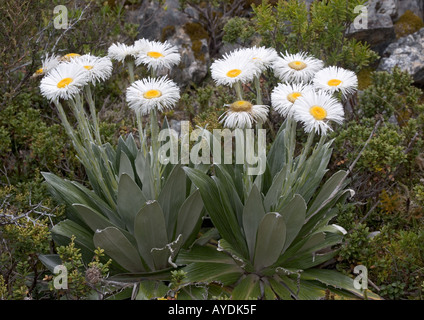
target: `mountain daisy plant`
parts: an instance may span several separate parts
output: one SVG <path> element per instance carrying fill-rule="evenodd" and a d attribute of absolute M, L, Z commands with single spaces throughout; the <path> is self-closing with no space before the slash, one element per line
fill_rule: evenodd
<path fill-rule="evenodd" d="M 99 57 L 89 54 L 47 55 L 39 72 L 41 94 L 56 106 L 61 121 L 86 171 L 88 180 L 86 185 L 45 172 L 43 176 L 52 195 L 67 208 L 67 219 L 54 226 L 51 233 L 58 244 L 68 244 L 72 238 L 81 250 L 84 261 L 88 263 L 99 246 L 112 261 L 108 280 L 122 297 L 144 299 L 170 297 L 180 299 L 206 299 L 216 297 L 239 299 L 320 299 L 329 290 L 338 298 L 364 298 L 365 293 L 354 287 L 352 279 L 335 271 L 319 267 L 334 257 L 346 231 L 332 222 L 339 206 L 355 193 L 348 188 L 348 172 L 340 171 L 325 179 L 332 151 L 332 141 L 326 141 L 327 133 L 344 122 L 344 108 L 336 94 L 341 92 L 344 98 L 355 92 L 358 80 L 353 72 L 335 67 L 324 68 L 324 63 L 304 52 L 279 54 L 273 48 L 257 47 L 236 49 L 211 64 L 211 75 L 216 84 L 234 88 L 234 98 L 225 105 L 228 109 L 218 118 L 223 126 L 234 131 L 235 140 L 253 132 L 258 136 L 266 130 L 269 114 L 273 110 L 285 118 L 272 142 L 261 173 L 250 174 L 249 163 L 173 163 L 164 161 L 160 149 L 167 142 L 160 139 L 160 130 L 170 128 L 166 116 L 160 128 L 159 121 L 161 113 L 175 108 L 180 98 L 180 88 L 166 73 L 180 62 L 178 48 L 166 43 L 141 39 L 130 45 L 117 43 L 110 46 L 107 57 Z M 102 141 L 95 101 L 96 86 L 112 76 L 113 61 L 126 65 L 130 82 L 124 95 L 129 108 L 136 114 L 138 136 L 120 137 L 115 146 Z M 264 104 L 261 84 L 265 73 L 273 73 L 281 82 L 271 92 L 270 105 Z M 197 138 L 206 143 L 221 146 L 217 137 L 205 128 L 198 128 L 201 133 Z M 41 256 L 44 264 L 51 268 L 62 262 L 56 254 Z M 151 77 L 135 80 L 136 68 L 146 68 Z M 243 86 L 253 86 L 256 99 L 247 99 Z M 301 149 L 297 140 L 298 130 L 302 130 L 307 138 Z M 257 149 L 265 140 L 259 139 L 247 147 Z M 68 121 L 68 108 L 76 120 L 75 126 Z M 366 292 L 368 298 L 379 299 L 373 292 Z M 231 150 L 233 157 L 239 156 L 240 150 Z M 181 136 L 177 144 L 188 138 Z M 130 284 L 132 289 L 121 293 Z"/>

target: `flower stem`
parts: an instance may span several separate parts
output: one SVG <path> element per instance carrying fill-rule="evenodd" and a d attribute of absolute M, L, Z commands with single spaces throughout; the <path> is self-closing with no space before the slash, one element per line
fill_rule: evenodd
<path fill-rule="evenodd" d="M 135 80 L 134 73 L 134 62 L 131 58 L 131 60 L 128 60 L 127 63 L 128 70 L 130 81 L 132 84 Z"/>
<path fill-rule="evenodd" d="M 99 146 L 102 144 L 99 126 L 99 122 L 96 111 L 95 107 L 95 103 L 93 97 L 91 89 L 90 84 L 89 84 L 85 86 L 85 94 L 89 107 L 94 128 L 94 132 L 96 139 L 96 141 Z"/>
<path fill-rule="evenodd" d="M 234 87 L 236 92 L 237 98 L 237 99 L 241 101 L 242 99 L 243 101 L 242 87 L 240 82 L 239 81 L 235 83 L 234 82 Z"/>

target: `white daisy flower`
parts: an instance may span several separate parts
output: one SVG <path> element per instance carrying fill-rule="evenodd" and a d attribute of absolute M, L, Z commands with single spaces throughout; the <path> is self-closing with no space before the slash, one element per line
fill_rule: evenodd
<path fill-rule="evenodd" d="M 313 80 L 314 86 L 318 89 L 324 90 L 333 93 L 337 91 L 341 91 L 344 97 L 351 94 L 357 90 L 358 80 L 356 74 L 352 71 L 337 67 L 331 66 L 320 70 L 315 76 Z"/>
<path fill-rule="evenodd" d="M 88 76 L 89 80 L 93 85 L 97 82 L 104 81 L 110 77 L 112 73 L 113 66 L 111 60 L 107 57 L 98 57 L 88 54 L 86 54 L 77 59 L 72 60 L 70 63 L 75 64 L 85 69 Z"/>
<path fill-rule="evenodd" d="M 277 51 L 274 48 L 258 47 L 255 46 L 250 48 L 244 49 L 247 53 L 251 55 L 251 58 L 256 66 L 263 72 L 266 68 L 271 67 L 273 63 L 278 57 Z"/>
<path fill-rule="evenodd" d="M 137 111 L 140 111 L 142 115 L 149 114 L 152 109 L 156 109 L 159 111 L 163 111 L 172 109 L 180 98 L 179 88 L 174 82 L 166 77 L 158 78 L 147 78 L 136 81 L 127 89 L 126 98 L 129 107 Z"/>
<path fill-rule="evenodd" d="M 309 91 L 313 91 L 314 90 L 313 86 L 305 84 L 301 82 L 299 83 L 294 83 L 290 84 L 282 83 L 278 84 L 278 86 L 274 88 L 271 94 L 271 103 L 273 107 L 278 113 L 284 117 L 293 116 L 293 105 L 298 98 L 302 96 Z"/>
<path fill-rule="evenodd" d="M 61 99 L 67 100 L 73 97 L 80 92 L 81 88 L 88 83 L 88 75 L 83 67 L 69 63 L 61 63 L 54 69 L 49 72 L 40 82 L 40 90 L 42 95 L 51 101 Z"/>
<path fill-rule="evenodd" d="M 258 122 L 262 123 L 266 121 L 268 115 L 269 107 L 265 105 L 254 105 L 247 101 L 241 100 L 233 103 L 229 105 L 229 109 L 220 116 L 220 122 L 226 127 L 231 129 L 238 128 L 251 128 L 254 122 Z"/>
<path fill-rule="evenodd" d="M 33 75 L 33 76 L 37 76 L 44 75 L 46 74 L 57 66 L 60 62 L 59 57 L 55 55 L 54 54 L 50 56 L 47 54 L 42 62 L 42 64 L 41 68 L 37 69 Z"/>
<path fill-rule="evenodd" d="M 252 81 L 261 71 L 259 67 L 254 63 L 250 53 L 243 50 L 244 51 L 234 51 L 228 54 L 225 54 L 224 57 L 213 62 L 211 66 L 211 73 L 212 77 L 218 85 L 232 85 L 237 82 L 246 83 Z"/>
<path fill-rule="evenodd" d="M 135 63 L 137 66 L 143 64 L 147 65 L 149 69 L 156 70 L 163 68 L 169 69 L 178 64 L 179 64 L 181 57 L 176 47 L 167 42 L 162 43 L 157 41 L 151 41 L 144 39 L 139 39 L 134 46 L 136 51 L 137 51 Z"/>
<path fill-rule="evenodd" d="M 340 124 L 344 121 L 344 112 L 342 104 L 330 94 L 323 91 L 308 91 L 301 97 L 297 99 L 293 107 L 294 109 L 294 119 L 303 123 L 305 131 L 308 132 L 315 131 L 316 133 L 325 135 L 328 130 L 332 130 L 328 123 L 330 120 Z"/>
<path fill-rule="evenodd" d="M 297 82 L 307 82 L 311 80 L 316 73 L 324 67 L 324 63 L 322 61 L 311 56 L 308 56 L 307 53 L 302 52 L 295 54 L 289 54 L 287 51 L 282 57 L 278 57 L 274 62 L 274 72 L 277 77 L 283 81 L 290 82 L 294 81 Z"/>
<path fill-rule="evenodd" d="M 123 63 L 127 57 L 133 57 L 137 53 L 136 49 L 133 45 L 129 46 L 125 44 L 121 43 L 113 43 L 108 49 L 108 57 L 113 60 L 115 60 Z"/>

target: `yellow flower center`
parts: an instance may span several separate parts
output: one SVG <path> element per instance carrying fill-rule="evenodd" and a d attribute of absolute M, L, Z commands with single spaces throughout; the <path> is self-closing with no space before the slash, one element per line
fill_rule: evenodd
<path fill-rule="evenodd" d="M 323 120 L 325 119 L 327 115 L 327 111 L 323 108 L 319 106 L 313 106 L 310 108 L 310 112 L 313 117 L 317 120 Z"/>
<path fill-rule="evenodd" d="M 93 66 L 87 65 L 83 67 L 88 70 L 94 69 L 93 68 Z"/>
<path fill-rule="evenodd" d="M 151 51 L 147 53 L 148 56 L 153 58 L 157 59 L 161 57 L 164 57 L 164 55 L 159 52 Z"/>
<path fill-rule="evenodd" d="M 294 103 L 296 99 L 300 97 L 301 96 L 303 95 L 299 92 L 292 92 L 294 93 L 290 93 L 287 97 L 287 101 L 288 100 L 292 103 Z"/>
<path fill-rule="evenodd" d="M 288 64 L 290 68 L 291 68 L 298 71 L 302 70 L 307 67 L 306 63 L 305 63 L 301 61 L 293 61 Z"/>
<path fill-rule="evenodd" d="M 234 78 L 241 74 L 242 71 L 239 69 L 233 69 L 229 71 L 225 74 L 229 77 Z"/>
<path fill-rule="evenodd" d="M 38 75 L 43 74 L 44 71 L 43 68 L 40 68 L 34 72 Z"/>
<path fill-rule="evenodd" d="M 230 107 L 231 111 L 236 112 L 250 112 L 252 108 L 253 105 L 249 102 L 248 101 L 240 100 L 241 101 L 237 101 L 231 104 Z"/>
<path fill-rule="evenodd" d="M 58 88 L 64 88 L 69 85 L 69 84 L 73 82 L 73 79 L 68 77 L 69 78 L 65 78 L 60 81 L 57 85 Z"/>
<path fill-rule="evenodd" d="M 151 90 L 146 91 L 143 95 L 144 98 L 148 99 L 157 98 L 161 96 L 162 94 L 162 92 L 158 90 L 153 89 Z"/>
<path fill-rule="evenodd" d="M 62 60 L 64 60 L 68 61 L 72 59 L 73 58 L 80 57 L 80 54 L 74 53 L 70 53 L 65 55 L 62 57 Z"/>
<path fill-rule="evenodd" d="M 326 83 L 330 86 L 335 86 L 333 87 L 339 86 L 342 82 L 341 80 L 337 79 L 332 79 L 330 80 Z"/>

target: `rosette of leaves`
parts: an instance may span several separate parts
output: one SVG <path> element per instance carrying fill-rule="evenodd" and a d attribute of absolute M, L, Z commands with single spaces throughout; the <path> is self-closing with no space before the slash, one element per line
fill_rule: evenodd
<path fill-rule="evenodd" d="M 116 149 L 104 145 L 110 166 L 113 170 L 118 186 L 113 195 L 116 206 L 110 206 L 103 196 L 104 192 L 95 188 L 91 190 L 78 182 L 65 180 L 51 173 L 43 173 L 49 190 L 59 203 L 66 205 L 68 219 L 61 222 L 52 228 L 53 239 L 60 245 L 66 245 L 74 235 L 76 245 L 80 247 L 85 262 L 89 262 L 96 248 L 101 247 L 107 256 L 113 260 L 111 271 L 114 280 L 129 281 L 151 278 L 163 280 L 170 277 L 169 271 L 176 267 L 175 259 L 180 249 L 189 247 L 197 235 L 201 225 L 204 209 L 200 194 L 187 177 L 180 164 L 166 164 L 154 163 L 152 152 L 148 152 L 144 140 L 143 146 L 140 150 L 131 134 L 127 139 L 120 138 Z M 103 168 L 104 158 L 99 151 L 94 153 L 99 156 L 93 160 Z M 42 259 L 53 264 L 57 262 L 57 258 L 52 256 Z M 91 177 L 91 181 L 103 177 Z M 101 147 L 93 144 L 94 150 Z M 159 165 L 159 171 L 155 166 Z M 114 190 L 110 185 L 110 191 Z"/>
<path fill-rule="evenodd" d="M 338 171 L 325 181 L 323 180 L 332 151 L 331 147 L 332 141 L 325 143 L 323 136 L 313 149 L 307 146 L 295 157 L 295 123 L 287 121 L 281 128 L 267 156 L 267 164 L 265 174 L 251 178 L 251 184 L 246 178 L 243 165 L 215 165 L 214 176 L 209 176 L 194 168 L 184 168 L 185 172 L 199 189 L 207 212 L 221 237 L 217 246 L 210 244 L 202 246 L 196 245 L 178 255 L 177 263 L 186 264 L 184 270 L 188 276 L 183 280 L 185 284 L 200 283 L 210 284 L 219 283 L 227 290 L 231 290 L 232 298 L 237 300 L 252 299 L 317 299 L 324 298 L 329 289 L 336 297 L 353 298 L 364 297 L 363 292 L 354 288 L 352 279 L 335 271 L 317 268 L 334 257 L 345 233 L 344 229 L 329 222 L 337 215 L 337 203 L 343 203 L 351 196 L 352 190 L 347 189 L 347 171 Z M 373 293 L 368 292 L 368 298 L 378 298 Z"/>

